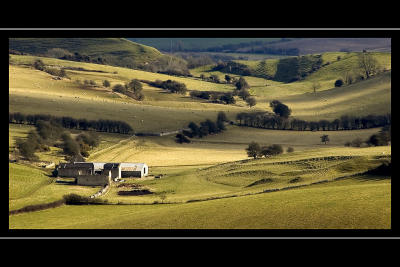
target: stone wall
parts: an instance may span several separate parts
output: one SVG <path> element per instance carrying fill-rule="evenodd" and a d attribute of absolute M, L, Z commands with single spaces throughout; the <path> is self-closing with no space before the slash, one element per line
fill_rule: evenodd
<path fill-rule="evenodd" d="M 90 169 L 86 168 L 58 168 L 58 176 L 61 177 L 76 177 L 79 175 L 88 175 L 92 173 L 92 172 Z"/>
<path fill-rule="evenodd" d="M 79 175 L 77 178 L 77 184 L 80 185 L 94 186 L 110 184 L 111 182 L 111 177 L 108 175 Z"/>

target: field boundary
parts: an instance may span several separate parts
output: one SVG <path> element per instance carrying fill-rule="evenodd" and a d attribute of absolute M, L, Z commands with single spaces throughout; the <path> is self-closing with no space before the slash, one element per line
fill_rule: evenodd
<path fill-rule="evenodd" d="M 22 213 L 31 212 L 49 209 L 51 208 L 55 208 L 61 206 L 65 204 L 65 200 L 63 199 L 61 199 L 56 201 L 48 203 L 32 205 L 29 205 L 19 209 L 9 211 L 9 216 Z"/>

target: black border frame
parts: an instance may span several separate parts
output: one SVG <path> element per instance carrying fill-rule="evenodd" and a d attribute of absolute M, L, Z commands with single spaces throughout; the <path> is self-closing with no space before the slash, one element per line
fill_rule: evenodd
<path fill-rule="evenodd" d="M 188 28 L 112 28 L 107 28 L 29 28 L 21 29 L 11 28 L 1 30 L 4 47 L 9 38 L 28 37 L 60 37 L 98 37 L 173 38 L 191 38 L 202 37 L 215 38 L 219 37 L 224 38 L 253 38 L 257 37 L 318 38 L 392 38 L 392 46 L 397 46 L 399 30 L 395 29 L 359 28 L 327 28 L 323 29 L 307 28 Z M 248 229 L 231 230 L 225 229 L 215 230 L 211 229 L 203 230 L 192 229 L 186 230 L 181 229 L 165 230 L 109 230 L 103 229 L 85 230 L 14 230 L 8 228 L 8 223 L 2 227 L 1 236 L 5 238 L 130 238 L 249 238 L 253 239 L 260 238 L 387 238 L 400 237 L 398 222 L 394 215 L 398 213 L 397 197 L 393 190 L 397 185 L 396 179 L 392 179 L 392 228 L 387 230 L 364 230 L 360 229 L 348 230 L 337 229 L 321 230 L 310 230 L 304 229 L 293 230 L 263 229 L 256 230 Z M 4 215 L 8 209 L 5 205 L 9 200 L 4 200 Z M 393 142 L 392 147 L 397 143 Z M 3 195 L 8 197 L 8 193 Z"/>

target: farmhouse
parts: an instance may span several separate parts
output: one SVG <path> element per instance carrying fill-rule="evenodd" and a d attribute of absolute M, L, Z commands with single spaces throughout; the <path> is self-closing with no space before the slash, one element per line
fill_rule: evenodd
<path fill-rule="evenodd" d="M 60 163 L 57 168 L 58 173 L 58 177 L 72 177 L 76 178 L 76 183 L 80 185 L 100 185 L 109 184 L 112 180 L 116 180 L 121 178 L 136 177 L 142 178 L 148 175 L 149 168 L 147 164 L 143 163 L 113 163 L 91 162 L 75 162 L 71 163 Z"/>
<path fill-rule="evenodd" d="M 89 162 L 75 162 L 73 163 L 60 163 L 57 168 L 59 178 L 60 177 L 76 177 L 79 175 L 90 175 L 94 174 L 94 164 Z"/>

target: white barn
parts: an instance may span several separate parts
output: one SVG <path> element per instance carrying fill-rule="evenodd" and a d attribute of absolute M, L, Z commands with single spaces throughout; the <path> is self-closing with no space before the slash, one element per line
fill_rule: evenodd
<path fill-rule="evenodd" d="M 138 177 L 142 178 L 143 177 L 148 176 L 149 169 L 147 164 L 143 163 L 120 163 L 119 165 L 121 172 L 121 177 Z"/>

